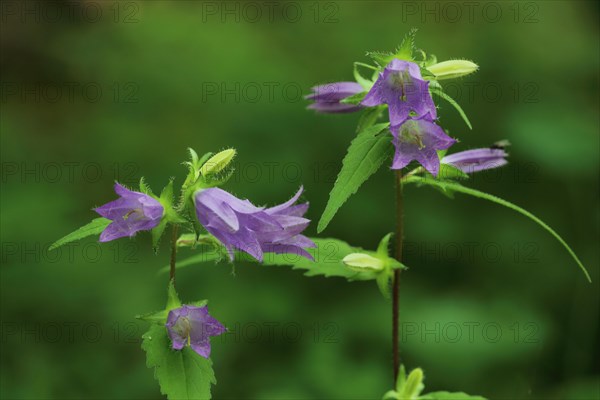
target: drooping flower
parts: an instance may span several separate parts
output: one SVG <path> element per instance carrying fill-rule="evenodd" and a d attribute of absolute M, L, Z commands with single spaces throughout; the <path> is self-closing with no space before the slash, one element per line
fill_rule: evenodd
<path fill-rule="evenodd" d="M 392 166 L 392 169 L 402 169 L 412 161 L 416 160 L 429 172 L 436 177 L 439 171 L 440 161 L 437 151 L 446 149 L 453 145 L 456 141 L 447 135 L 443 130 L 433 122 L 423 119 L 410 119 L 400 125 L 389 127 L 394 137 L 393 142 L 396 149 Z"/>
<path fill-rule="evenodd" d="M 479 148 L 481 149 L 476 149 L 464 151 L 445 156 L 441 161 L 442 163 L 451 165 L 466 173 L 472 173 L 484 170 L 500 167 L 509 163 L 506 159 L 508 155 L 503 149 L 489 148 Z"/>
<path fill-rule="evenodd" d="M 219 188 L 211 188 L 197 191 L 194 196 L 197 217 L 202 225 L 214 236 L 225 245 L 231 258 L 234 259 L 234 248 L 243 251 L 262 262 L 264 252 L 297 254 L 310 259 L 314 259 L 304 248 L 316 247 L 313 241 L 301 234 L 311 221 L 303 217 L 308 208 L 308 203 L 294 205 L 304 190 L 302 186 L 297 193 L 287 202 L 271 208 L 257 207 L 247 200 L 242 200 Z"/>
<path fill-rule="evenodd" d="M 217 320 L 209 314 L 207 306 L 199 307 L 188 305 L 184 305 L 169 312 L 166 324 L 169 336 L 172 342 L 172 348 L 175 350 L 180 350 L 187 345 L 191 347 L 195 352 L 205 358 L 209 358 L 211 350 L 210 341 L 210 337 L 220 335 L 226 332 L 226 328 Z"/>
<path fill-rule="evenodd" d="M 392 126 L 398 126 L 410 117 L 416 119 L 425 118 L 434 121 L 437 117 L 435 105 L 429 92 L 429 83 L 423 79 L 418 65 L 412 62 L 394 59 L 386 67 L 360 104 L 371 107 L 387 103 L 389 110 L 389 118 Z"/>
<path fill-rule="evenodd" d="M 312 88 L 312 93 L 306 96 L 304 98 L 315 102 L 309 105 L 308 108 L 323 113 L 346 113 L 358 111 L 363 107 L 359 105 L 347 104 L 341 103 L 341 100 L 362 92 L 364 91 L 363 87 L 359 84 L 355 82 L 338 82 L 317 86 Z"/>
<path fill-rule="evenodd" d="M 152 197 L 146 194 L 129 190 L 118 183 L 115 183 L 114 190 L 120 198 L 95 209 L 95 211 L 103 217 L 112 220 L 112 223 L 107 226 L 100 236 L 99 241 L 105 242 L 128 236 L 134 236 L 138 231 L 149 230 L 155 227 L 159 224 L 164 213 L 164 209 L 160 202 Z"/>

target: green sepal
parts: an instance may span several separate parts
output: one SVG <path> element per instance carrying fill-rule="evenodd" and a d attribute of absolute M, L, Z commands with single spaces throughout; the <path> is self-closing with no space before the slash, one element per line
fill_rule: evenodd
<path fill-rule="evenodd" d="M 358 93 L 354 95 L 348 97 L 341 100 L 340 103 L 343 104 L 359 105 L 362 101 L 366 95 L 367 93 L 365 90 L 364 92 Z"/>
<path fill-rule="evenodd" d="M 403 60 L 410 61 L 414 61 L 413 53 L 415 49 L 415 42 L 416 34 L 418 30 L 416 28 L 412 28 L 404 38 L 400 45 L 396 50 L 394 57 Z"/>
<path fill-rule="evenodd" d="M 75 231 L 63 237 L 52 244 L 49 248 L 49 250 L 53 250 L 67 244 L 83 238 L 101 233 L 112 221 L 106 218 L 100 217 L 101 218 L 96 218 L 87 224 L 81 227 Z"/>
<path fill-rule="evenodd" d="M 371 52 L 367 52 L 367 56 L 368 56 L 381 67 L 384 67 L 396 58 L 407 61 L 414 61 L 413 53 L 415 49 L 415 40 L 417 29 L 413 27 L 403 39 L 401 43 L 394 52 L 383 52 L 377 51 Z"/>
<path fill-rule="evenodd" d="M 172 310 L 181 307 L 181 302 L 176 291 L 174 286 L 174 282 L 171 280 L 169 283 L 167 295 L 167 301 L 165 309 L 156 312 L 139 315 L 134 318 L 155 324 L 163 325 L 167 322 L 168 313 Z"/>
<path fill-rule="evenodd" d="M 387 269 L 386 270 L 379 272 L 376 277 L 376 283 L 380 292 L 384 298 L 389 300 L 391 297 L 391 286 L 393 282 L 393 274 L 391 270 Z"/>
<path fill-rule="evenodd" d="M 438 174 L 437 179 L 442 180 L 457 180 L 455 179 L 465 180 L 471 177 L 466 173 L 452 165 L 448 164 L 440 164 L 440 168 Z"/>
<path fill-rule="evenodd" d="M 140 180 L 139 184 L 140 192 L 141 192 L 148 195 L 152 197 L 155 197 L 150 187 L 146 182 L 144 177 L 141 177 Z"/>
<path fill-rule="evenodd" d="M 190 155 L 190 161 L 183 162 L 188 168 L 188 174 L 182 186 L 182 193 L 190 186 L 196 183 L 201 175 L 200 170 L 202 166 L 209 158 L 213 156 L 213 153 L 209 152 L 204 154 L 200 159 L 196 152 L 191 148 L 187 148 Z"/>
<path fill-rule="evenodd" d="M 399 370 L 396 381 L 396 391 L 400 392 L 404 386 L 407 378 L 405 366 L 401 363 Z"/>
<path fill-rule="evenodd" d="M 377 254 L 381 257 L 387 257 L 389 254 L 389 242 L 394 233 L 390 232 L 382 238 L 378 245 L 377 250 Z"/>
<path fill-rule="evenodd" d="M 424 376 L 422 368 L 416 368 L 411 371 L 405 381 L 403 387 L 399 390 L 400 398 L 405 399 L 417 399 L 418 397 L 425 387 L 423 383 Z"/>
<path fill-rule="evenodd" d="M 369 79 L 366 78 L 362 76 L 358 68 L 360 66 L 371 69 L 375 71 L 378 71 L 379 69 L 371 65 L 359 62 L 355 62 L 354 67 L 353 74 L 356 81 L 358 83 L 367 91 L 373 86 L 374 82 L 373 80 Z"/>
<path fill-rule="evenodd" d="M 158 253 L 160 242 L 160 240 L 169 222 L 166 218 L 163 218 L 156 227 L 151 230 L 152 246 L 153 251 L 156 255 Z"/>
<path fill-rule="evenodd" d="M 174 309 L 181 307 L 181 302 L 175 288 L 173 280 L 170 280 L 168 288 L 167 300 L 166 309 L 167 312 Z"/>
<path fill-rule="evenodd" d="M 372 52 L 367 52 L 366 55 L 371 58 L 374 62 L 382 68 L 384 67 L 392 61 L 394 57 L 394 54 L 390 52 L 374 51 L 370 51 Z"/>

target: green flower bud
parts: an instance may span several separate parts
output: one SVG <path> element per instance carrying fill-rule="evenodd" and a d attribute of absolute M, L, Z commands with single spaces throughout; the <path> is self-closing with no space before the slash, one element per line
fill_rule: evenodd
<path fill-rule="evenodd" d="M 460 77 L 465 76 L 474 72 L 478 70 L 478 65 L 470 61 L 466 60 L 450 60 L 442 62 L 427 67 L 428 71 L 435 75 L 436 79 L 440 80 L 445 79 L 451 79 Z"/>
<path fill-rule="evenodd" d="M 351 253 L 346 256 L 342 259 L 343 263 L 351 269 L 358 272 L 374 271 L 382 271 L 385 265 L 383 260 L 364 253 Z"/>
<path fill-rule="evenodd" d="M 202 166 L 199 171 L 202 176 L 206 176 L 216 174 L 225 169 L 236 155 L 236 149 L 227 149 L 220 152 L 213 156 L 205 162 Z"/>

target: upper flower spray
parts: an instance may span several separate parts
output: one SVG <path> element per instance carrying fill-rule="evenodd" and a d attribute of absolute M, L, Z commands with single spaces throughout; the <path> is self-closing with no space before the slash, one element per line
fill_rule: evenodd
<path fill-rule="evenodd" d="M 457 109 L 469 127 L 470 123 L 456 102 L 444 93 L 440 80 L 462 77 L 478 70 L 476 63 L 465 60 L 450 60 L 438 63 L 434 56 L 428 56 L 421 50 L 416 50 L 414 44 L 416 30 L 412 30 L 405 38 L 395 52 L 367 52 L 376 65 L 372 65 L 356 62 L 354 68 L 354 75 L 356 82 L 340 82 L 313 88 L 314 93 L 305 98 L 315 101 L 308 107 L 321 112 L 348 112 L 367 108 L 359 126 L 359 134 L 375 124 L 386 108 L 389 119 L 389 131 L 392 135 L 395 152 L 392 169 L 402 169 L 412 161 L 417 161 L 432 175 L 437 176 L 440 166 L 439 151 L 447 149 L 457 141 L 450 137 L 437 124 L 437 110 L 432 95 L 433 93 L 446 100 Z M 366 68 L 372 71 L 371 78 L 362 74 Z"/>

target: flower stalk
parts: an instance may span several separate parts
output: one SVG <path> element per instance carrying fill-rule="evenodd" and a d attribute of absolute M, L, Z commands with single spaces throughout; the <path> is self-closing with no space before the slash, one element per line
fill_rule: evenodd
<path fill-rule="evenodd" d="M 178 225 L 173 223 L 172 230 L 171 244 L 170 267 L 170 280 L 175 286 L 176 257 L 177 250 L 178 230 Z"/>
<path fill-rule="evenodd" d="M 394 269 L 392 293 L 392 336 L 393 374 L 394 384 L 395 386 L 400 367 L 399 340 L 399 289 L 400 269 Z M 402 170 L 395 170 L 396 199 L 396 228 L 395 237 L 396 241 L 395 252 L 395 258 L 398 262 L 402 262 L 403 230 L 403 204 L 402 181 Z"/>

